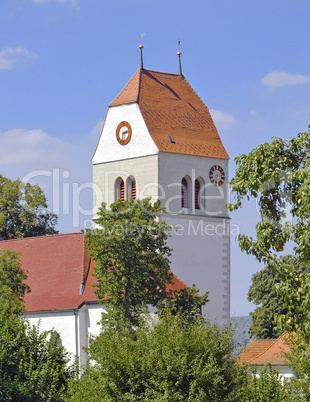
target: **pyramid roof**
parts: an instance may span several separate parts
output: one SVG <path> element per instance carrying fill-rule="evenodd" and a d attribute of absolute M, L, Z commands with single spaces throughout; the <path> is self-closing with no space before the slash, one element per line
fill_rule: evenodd
<path fill-rule="evenodd" d="M 149 132 L 159 151 L 185 154 L 218 158 L 225 159 L 230 159 L 222 143 L 208 108 L 193 89 L 183 75 L 153 71 L 139 68 L 131 79 L 122 91 L 109 106 L 110 107 L 133 103 L 137 103 Z M 170 141 L 169 136 L 173 138 L 174 142 Z"/>

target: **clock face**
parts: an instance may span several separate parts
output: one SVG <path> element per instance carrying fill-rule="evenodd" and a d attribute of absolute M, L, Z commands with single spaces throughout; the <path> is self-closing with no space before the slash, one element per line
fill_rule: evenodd
<path fill-rule="evenodd" d="M 211 183 L 215 186 L 222 186 L 225 180 L 225 173 L 222 167 L 218 165 L 215 165 L 211 167 L 209 174 L 210 179 Z"/>
<path fill-rule="evenodd" d="M 129 123 L 125 121 L 119 123 L 116 129 L 116 138 L 118 142 L 122 145 L 127 145 L 131 139 L 132 133 L 132 129 Z"/>

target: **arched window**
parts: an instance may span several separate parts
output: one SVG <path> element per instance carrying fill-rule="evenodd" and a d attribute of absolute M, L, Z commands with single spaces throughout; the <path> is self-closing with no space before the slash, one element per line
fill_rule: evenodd
<path fill-rule="evenodd" d="M 136 199 L 136 182 L 134 178 L 131 183 L 131 199 Z"/>
<path fill-rule="evenodd" d="M 183 209 L 183 213 L 189 211 L 184 211 L 184 209 L 190 210 L 192 207 L 192 189 L 192 185 L 191 178 L 187 175 L 182 178 L 181 183 L 181 208 Z"/>
<path fill-rule="evenodd" d="M 123 202 L 125 199 L 125 189 L 124 182 L 122 179 L 120 182 L 120 195 L 119 199 Z"/>
<path fill-rule="evenodd" d="M 188 184 L 186 179 L 184 177 L 181 182 L 181 208 L 188 208 Z"/>
<path fill-rule="evenodd" d="M 125 199 L 125 188 L 123 179 L 120 177 L 118 177 L 115 182 L 115 200 L 119 200 L 124 201 Z"/>
<path fill-rule="evenodd" d="M 200 182 L 197 178 L 195 181 L 195 209 L 200 209 Z"/>
<path fill-rule="evenodd" d="M 126 181 L 126 199 L 128 200 L 132 199 L 136 199 L 137 195 L 137 187 L 135 178 L 133 176 L 129 176 Z"/>

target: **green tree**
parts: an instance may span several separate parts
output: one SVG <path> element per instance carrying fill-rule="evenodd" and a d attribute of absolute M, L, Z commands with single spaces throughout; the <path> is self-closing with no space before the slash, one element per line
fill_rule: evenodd
<path fill-rule="evenodd" d="M 136 319 L 143 310 L 149 305 L 156 306 L 159 302 L 167 297 L 167 284 L 171 283 L 173 277 L 169 269 L 169 260 L 170 250 L 166 243 L 170 226 L 158 219 L 163 210 L 158 200 L 153 206 L 148 198 L 143 200 L 117 201 L 110 206 L 109 211 L 103 203 L 99 211 L 97 223 L 102 228 L 86 231 L 86 243 L 90 251 L 91 257 L 95 262 L 94 274 L 97 279 L 95 292 L 99 301 L 105 302 L 109 308 L 113 307 L 124 315 L 130 324 L 136 323 Z"/>
<path fill-rule="evenodd" d="M 252 278 L 252 282 L 248 294 L 248 300 L 259 306 L 250 314 L 252 318 L 252 324 L 250 328 L 250 332 L 252 336 L 254 335 L 259 339 L 264 339 L 277 338 L 282 332 L 278 322 L 280 318 L 285 318 L 289 311 L 287 305 L 289 304 L 285 302 L 285 295 L 280 294 L 279 286 L 282 286 L 283 276 L 283 272 L 280 274 L 278 269 L 274 269 L 273 266 L 267 265 L 261 270 L 254 274 Z M 298 258 L 290 256 L 280 257 L 283 265 L 289 268 L 294 276 L 304 272 L 309 273 L 310 269 L 301 264 Z M 291 316 L 293 317 L 298 313 L 295 311 L 291 311 Z"/>
<path fill-rule="evenodd" d="M 20 266 L 20 252 L 4 249 L 0 251 L 0 303 L 1 307 L 0 312 L 0 317 L 3 317 L 3 322 L 1 321 L 2 326 L 6 320 L 6 315 L 9 311 L 9 316 L 16 316 L 22 313 L 24 306 L 23 299 L 26 293 L 30 293 L 30 289 L 28 285 L 23 282 L 27 279 L 27 275 Z"/>
<path fill-rule="evenodd" d="M 185 325 L 186 324 L 191 323 L 198 317 L 202 314 L 202 308 L 209 300 L 208 296 L 210 292 L 206 292 L 203 296 L 199 296 L 199 291 L 194 284 L 191 288 L 187 286 L 179 291 L 175 291 L 171 296 L 167 298 L 161 303 L 157 307 L 160 313 L 164 311 L 168 308 L 173 315 L 180 314 Z"/>
<path fill-rule="evenodd" d="M 290 394 L 284 385 L 281 376 L 277 370 L 274 370 L 270 365 L 264 367 L 258 377 L 256 367 L 252 371 L 252 375 L 248 379 L 248 384 L 245 392 L 246 398 L 245 400 L 249 402 L 287 402 L 295 400 L 290 398 Z"/>
<path fill-rule="evenodd" d="M 309 173 L 310 165 L 310 126 L 307 132 L 301 133 L 287 141 L 278 137 L 274 138 L 270 144 L 265 143 L 252 150 L 248 155 L 239 155 L 235 160 L 237 166 L 235 176 L 231 181 L 231 188 L 235 195 L 236 202 L 229 205 L 230 210 L 235 210 L 241 207 L 245 198 L 255 198 L 261 215 L 261 219 L 256 226 L 256 239 L 243 234 L 239 235 L 239 244 L 242 250 L 253 255 L 260 261 L 268 262 L 272 258 L 277 258 L 277 253 L 283 250 L 286 244 L 291 241 L 295 244 L 294 253 L 307 260 L 310 256 L 310 210 L 309 193 L 310 177 Z M 288 221 L 288 212 L 294 221 Z"/>
<path fill-rule="evenodd" d="M 37 185 L 32 185 L 29 183 L 22 183 L 19 179 L 14 181 L 0 175 L 0 240 L 5 240 L 26 237 L 49 235 L 58 233 L 55 229 L 57 222 L 57 216 L 47 209 L 47 200 L 42 189 Z"/>
<path fill-rule="evenodd" d="M 69 401 L 165 401 L 169 402 L 192 401 L 242 401 L 246 376 L 246 371 L 236 363 L 236 359 L 232 357 L 233 344 L 231 338 L 231 331 L 229 327 L 223 328 L 211 324 L 200 317 L 193 321 L 187 326 L 183 326 L 183 320 L 180 314 L 174 315 L 168 310 L 153 319 L 149 315 L 136 331 L 131 331 L 124 320 L 103 320 L 103 331 L 92 343 L 90 347 L 90 357 L 92 362 L 80 380 L 74 382 L 69 392 Z"/>
<path fill-rule="evenodd" d="M 30 326 L 26 320 L 20 317 L 25 307 L 23 301 L 24 294 L 30 291 L 29 287 L 22 282 L 28 277 L 20 267 L 19 252 L 3 249 L 0 253 L 0 368 L 0 401 L 62 401 L 71 370 L 67 368 L 68 356 L 59 342 L 59 338 L 51 331 L 44 331 L 40 333 L 39 327 Z"/>
<path fill-rule="evenodd" d="M 278 324 L 281 330 L 297 331 L 306 341 L 310 339 L 310 322 L 309 315 L 310 301 L 308 297 L 310 286 L 310 274 L 304 271 L 299 273 L 294 272 L 291 265 L 286 263 L 279 254 L 290 241 L 293 245 L 293 255 L 298 256 L 299 262 L 305 266 L 309 266 L 310 256 L 310 194 L 309 190 L 310 180 L 310 126 L 307 132 L 301 133 L 287 141 L 277 137 L 272 140 L 270 144 L 266 143 L 259 146 L 246 155 L 239 155 L 236 159 L 237 168 L 235 176 L 231 181 L 231 186 L 234 193 L 236 202 L 229 205 L 230 210 L 235 210 L 241 207 L 245 198 L 255 197 L 262 217 L 256 226 L 256 238 L 243 234 L 239 235 L 239 244 L 242 250 L 268 265 L 271 269 L 277 271 L 280 282 L 276 287 L 279 295 L 283 298 L 287 313 L 279 316 Z M 288 214 L 293 219 L 288 220 Z"/>

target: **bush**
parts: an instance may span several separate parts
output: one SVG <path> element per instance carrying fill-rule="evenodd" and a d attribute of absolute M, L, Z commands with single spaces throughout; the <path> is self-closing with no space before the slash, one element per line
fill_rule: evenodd
<path fill-rule="evenodd" d="M 222 329 L 205 321 L 200 317 L 188 326 L 184 326 L 180 315 L 173 316 L 167 309 L 156 321 L 148 316 L 139 329 L 133 330 L 120 320 L 112 322 L 110 320 L 103 325 L 103 331 L 93 342 L 90 347 L 90 356 L 94 364 L 89 365 L 81 379 L 76 381 L 71 385 L 69 401 L 165 401 L 169 402 L 192 401 L 241 401 L 246 378 L 246 370 L 236 364 L 236 359 L 232 357 L 232 344 L 230 327 Z"/>

